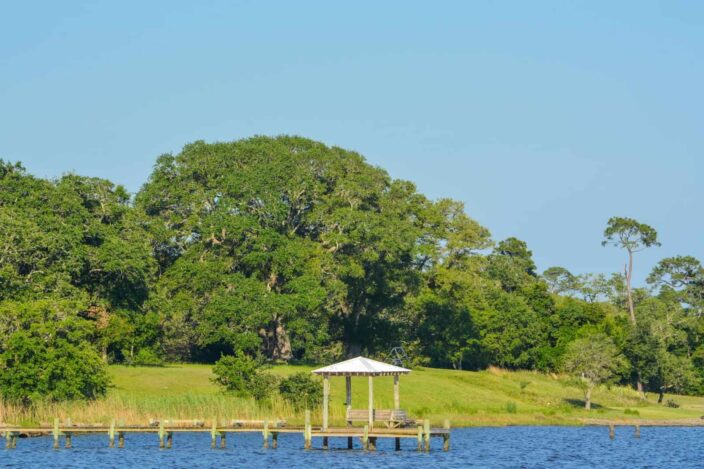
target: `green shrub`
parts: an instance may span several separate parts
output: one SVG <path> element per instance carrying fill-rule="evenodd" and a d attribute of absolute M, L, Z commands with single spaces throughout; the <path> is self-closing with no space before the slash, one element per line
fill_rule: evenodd
<path fill-rule="evenodd" d="M 672 399 L 668 399 L 666 402 L 666 407 L 673 408 L 679 408 L 680 406 L 677 402 Z"/>
<path fill-rule="evenodd" d="M 164 365 L 164 361 L 156 352 L 151 349 L 147 348 L 143 348 L 138 351 L 132 358 L 128 356 L 125 360 L 125 364 L 131 366 L 150 366 L 159 367 Z"/>
<path fill-rule="evenodd" d="M 235 356 L 224 356 L 214 364 L 213 371 L 216 377 L 212 380 L 226 389 L 242 397 L 253 397 L 257 400 L 261 400 L 269 397 L 276 388 L 277 378 L 270 374 L 260 370 L 260 363 L 256 360 L 239 351 Z"/>
<path fill-rule="evenodd" d="M 262 401 L 270 397 L 277 388 L 279 381 L 278 377 L 270 373 L 258 371 L 251 377 L 248 388 L 249 393 L 256 401 Z"/>
<path fill-rule="evenodd" d="M 505 407 L 507 412 L 511 414 L 515 414 L 517 411 L 517 405 L 515 402 L 511 401 L 507 402 Z"/>
<path fill-rule="evenodd" d="M 247 394 L 248 385 L 257 370 L 257 363 L 249 357 L 241 353 L 234 356 L 223 356 L 214 364 L 213 371 L 215 376 L 212 380 L 229 391 L 244 395 Z"/>
<path fill-rule="evenodd" d="M 639 416 L 640 415 L 639 411 L 634 409 L 627 408 L 624 410 L 624 414 L 629 415 Z"/>
<path fill-rule="evenodd" d="M 304 372 L 298 372 L 282 380 L 279 385 L 279 391 L 283 398 L 293 406 L 295 410 L 310 409 L 315 409 L 321 405 L 323 397 L 321 384 L 312 378 L 311 374 Z"/>
<path fill-rule="evenodd" d="M 48 300 L 26 303 L 6 303 L 0 311 L 4 327 L 12 332 L 0 337 L 0 394 L 4 400 L 26 406 L 39 401 L 61 401 L 81 399 L 93 399 L 105 395 L 109 381 L 106 365 L 90 342 L 93 326 L 88 321 L 62 312 L 70 306 Z"/>

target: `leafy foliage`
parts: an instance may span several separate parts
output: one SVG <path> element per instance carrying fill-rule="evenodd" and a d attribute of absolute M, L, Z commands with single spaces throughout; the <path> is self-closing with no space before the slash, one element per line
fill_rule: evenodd
<path fill-rule="evenodd" d="M 297 410 L 309 409 L 313 410 L 319 407 L 322 403 L 323 397 L 321 384 L 312 378 L 309 373 L 299 372 L 292 375 L 282 380 L 279 386 L 279 391 L 282 397 L 288 402 Z"/>
<path fill-rule="evenodd" d="M 56 400 L 100 397 L 106 389 L 105 362 L 158 366 L 165 361 L 215 362 L 216 382 L 236 393 L 265 400 L 276 389 L 296 406 L 317 406 L 319 389 L 308 375 L 288 378 L 282 382 L 259 368 L 263 362 L 327 362 L 351 355 L 383 356 L 395 345 L 404 344 L 415 364 L 477 370 L 493 365 L 509 368 L 554 371 L 566 366 L 576 373 L 576 350 L 580 348 L 609 377 L 659 393 L 704 391 L 704 268 L 692 256 L 676 256 L 660 260 L 648 278 L 649 289 L 631 285 L 633 253 L 659 244 L 656 229 L 630 218 L 611 217 L 602 242 L 627 250 L 629 262 L 622 273 L 573 275 L 566 267 L 550 267 L 539 276 L 529 245 L 514 236 L 495 243 L 489 231 L 467 214 L 462 203 L 448 199 L 429 200 L 408 181 L 396 180 L 357 153 L 299 137 L 280 136 L 210 144 L 200 141 L 186 145 L 180 153 L 159 156 L 150 178 L 135 197 L 110 181 L 70 174 L 51 181 L 30 176 L 20 164 L 0 163 L 0 391 L 5 398 L 28 403 L 41 397 Z M 48 361 L 55 371 L 44 373 L 39 365 Z M 592 385 L 606 379 L 594 371 Z M 597 340 L 588 349 L 585 340 Z"/>
<path fill-rule="evenodd" d="M 88 321 L 74 316 L 68 312 L 74 305 L 68 302 L 37 301 L 29 303 L 4 303 L 0 308 L 0 315 L 3 319 L 0 337 L 0 392 L 5 400 L 24 405 L 28 405 L 39 401 L 57 401 L 95 398 L 104 395 L 107 389 L 108 379 L 106 367 L 90 342 L 92 330 Z"/>

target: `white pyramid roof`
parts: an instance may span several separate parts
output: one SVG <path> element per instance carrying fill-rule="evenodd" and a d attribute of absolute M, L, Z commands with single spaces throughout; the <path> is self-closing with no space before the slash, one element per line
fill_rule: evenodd
<path fill-rule="evenodd" d="M 312 371 L 312 373 L 320 375 L 355 376 L 383 376 L 405 374 L 410 373 L 411 370 L 359 356 L 358 357 L 317 369 Z"/>

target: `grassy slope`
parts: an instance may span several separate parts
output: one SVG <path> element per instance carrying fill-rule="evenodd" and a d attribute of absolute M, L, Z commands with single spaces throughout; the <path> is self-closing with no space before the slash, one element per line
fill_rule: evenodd
<path fill-rule="evenodd" d="M 429 418 L 437 422 L 448 417 L 456 425 L 551 424 L 579 424 L 582 418 L 637 419 L 669 419 L 698 418 L 704 414 L 704 398 L 698 397 L 675 396 L 674 400 L 682 406 L 676 410 L 654 403 L 656 396 L 649 394 L 647 402 L 641 402 L 634 390 L 621 387 L 603 388 L 596 391 L 593 400 L 595 409 L 589 412 L 582 409 L 582 392 L 566 378 L 530 372 L 511 372 L 494 369 L 478 372 L 426 369 L 415 369 L 410 375 L 401 377 L 401 407 L 407 409 L 412 416 Z M 277 416 L 293 422 L 300 420 L 285 404 L 274 402 L 269 409 L 262 409 L 245 400 L 223 395 L 210 381 L 212 367 L 199 365 L 175 365 L 165 368 L 139 368 L 111 367 L 114 384 L 110 397 L 141 405 L 146 410 L 176 413 L 185 418 L 206 417 L 211 414 L 224 415 L 235 413 L 244 417 Z M 344 378 L 331 378 L 331 413 L 333 422 L 342 424 L 344 413 Z M 375 405 L 379 408 L 390 408 L 392 404 L 392 377 L 374 379 Z M 367 378 L 353 378 L 353 407 L 367 408 Z M 308 367 L 279 366 L 272 369 L 275 374 L 287 375 L 296 371 L 309 371 Z M 516 412 L 508 412 L 508 402 L 516 403 Z M 624 414 L 625 409 L 637 410 L 639 415 Z M 521 391 L 521 383 L 529 383 Z"/>
<path fill-rule="evenodd" d="M 674 396 L 674 400 L 682 406 L 678 410 L 655 404 L 656 395 L 649 395 L 647 402 L 641 402 L 633 390 L 621 387 L 603 388 L 595 391 L 593 401 L 595 409 L 589 412 L 582 409 L 582 392 L 566 378 L 530 372 L 511 372 L 494 369 L 478 372 L 431 369 L 414 369 L 410 375 L 401 377 L 401 406 L 415 418 L 429 418 L 436 424 L 447 418 L 456 426 L 531 424 L 553 424 L 578 425 L 586 418 L 621 420 L 636 419 L 675 419 L 698 418 L 704 414 L 704 397 Z M 114 417 L 129 423 L 144 423 L 151 418 L 194 419 L 209 419 L 214 416 L 224 420 L 232 418 L 250 419 L 281 418 L 292 424 L 302 423 L 302 415 L 296 413 L 280 399 L 258 406 L 251 400 L 223 394 L 211 381 L 211 367 L 204 365 L 173 365 L 163 368 L 154 368 L 111 366 L 112 386 L 106 398 L 89 404 L 81 403 L 40 406 L 31 413 L 0 405 L 0 421 L 24 424 L 52 421 L 53 417 L 72 418 L 74 422 L 108 422 Z M 331 378 L 331 424 L 344 424 L 344 378 Z M 374 379 L 375 403 L 376 408 L 390 408 L 392 404 L 392 377 Z M 353 378 L 353 407 L 367 408 L 367 378 Z M 282 376 L 298 371 L 309 371 L 311 367 L 278 366 L 271 371 Z M 516 412 L 509 412 L 508 402 L 515 403 Z M 627 409 L 638 411 L 638 415 L 623 413 Z M 321 420 L 319 411 L 314 416 L 314 423 Z M 521 391 L 521 383 L 529 383 Z"/>

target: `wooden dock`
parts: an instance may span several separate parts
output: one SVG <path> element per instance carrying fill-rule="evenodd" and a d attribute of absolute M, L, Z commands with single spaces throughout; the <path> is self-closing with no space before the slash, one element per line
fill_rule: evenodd
<path fill-rule="evenodd" d="M 65 422 L 55 419 L 53 426 L 24 427 L 8 425 L 0 426 L 0 435 L 5 437 L 5 449 L 16 448 L 18 438 L 38 436 L 53 436 L 53 449 L 60 449 L 62 437 L 64 448 L 72 448 L 74 436 L 90 434 L 106 434 L 109 448 L 115 448 L 117 439 L 117 448 L 124 448 L 127 434 L 156 434 L 159 448 L 170 449 L 174 443 L 174 433 L 210 433 L 210 448 L 226 448 L 228 435 L 234 436 L 240 433 L 261 433 L 263 448 L 277 449 L 279 434 L 301 434 L 303 438 L 303 449 L 313 449 L 313 438 L 322 439 L 322 449 L 329 449 L 329 438 L 346 438 L 348 450 L 354 448 L 354 439 L 358 438 L 364 451 L 375 451 L 378 438 L 394 438 L 396 451 L 401 450 L 400 439 L 409 439 L 416 440 L 416 451 L 431 451 L 431 438 L 442 438 L 444 451 L 449 451 L 451 433 L 449 421 L 445 421 L 442 428 L 431 427 L 429 420 L 425 420 L 419 425 L 403 428 L 365 427 L 326 427 L 310 425 L 310 413 L 306 412 L 306 425 L 290 427 L 279 421 L 232 421 L 228 424 L 222 426 L 214 419 L 208 423 L 201 421 L 176 421 L 162 420 L 146 425 L 125 425 L 113 421 L 110 425 L 92 424 L 72 424 L 69 418 Z"/>

